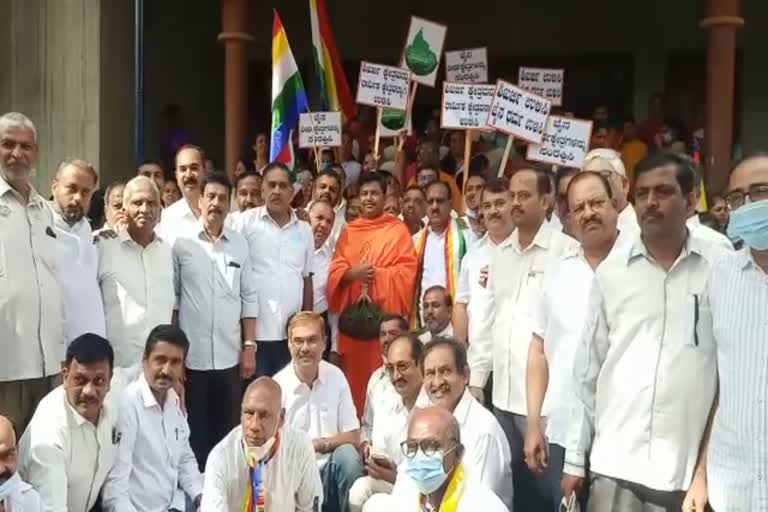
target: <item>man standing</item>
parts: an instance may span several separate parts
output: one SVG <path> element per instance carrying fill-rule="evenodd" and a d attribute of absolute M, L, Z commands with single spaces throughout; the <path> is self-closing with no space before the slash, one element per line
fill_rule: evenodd
<path fill-rule="evenodd" d="M 254 172 L 250 171 L 239 175 L 235 183 L 235 192 L 237 211 L 241 213 L 247 210 L 256 208 L 264 205 L 264 202 L 261 191 L 263 180 L 262 176 Z"/>
<path fill-rule="evenodd" d="M 564 256 L 575 252 L 579 246 L 576 241 L 552 228 L 546 218 L 552 187 L 549 171 L 539 168 L 523 168 L 515 173 L 510 180 L 510 193 L 512 218 L 516 227 L 514 232 L 496 248 L 489 267 L 488 283 L 493 307 L 492 324 L 483 327 L 481 337 L 492 337 L 493 359 L 480 358 L 478 366 L 478 388 L 482 389 L 491 370 L 493 371 L 493 404 L 495 414 L 506 434 L 511 448 L 515 491 L 515 508 L 519 510 L 542 510 L 542 503 L 532 475 L 524 463 L 523 454 L 527 412 L 525 375 L 530 341 L 533 330 L 533 314 L 540 298 L 542 282 L 555 263 Z"/>
<path fill-rule="evenodd" d="M 106 512 L 165 512 L 173 509 L 172 501 L 179 484 L 198 507 L 202 488 L 202 478 L 189 443 L 189 428 L 178 396 L 172 386 L 182 378 L 185 358 L 189 349 L 189 342 L 183 331 L 172 325 L 158 325 L 149 334 L 144 353 L 142 376 L 128 386 L 121 397 L 117 427 L 119 439 L 115 463 L 103 488 L 103 506 Z"/>
<path fill-rule="evenodd" d="M 408 335 L 396 338 L 388 347 L 386 368 L 389 381 L 397 392 L 391 400 L 379 404 L 379 413 L 374 420 L 370 442 L 361 445 L 362 460 L 365 465 L 367 475 L 358 479 L 350 489 L 350 512 L 360 512 L 373 495 L 379 493 L 391 493 L 396 479 L 397 467 L 404 459 L 400 446 L 406 438 L 407 423 L 421 391 L 423 379 L 420 364 L 423 346 L 417 338 Z"/>
<path fill-rule="evenodd" d="M 300 312 L 293 316 L 287 325 L 292 362 L 274 377 L 283 391 L 282 400 L 287 424 L 294 428 L 308 433 L 311 437 L 322 479 L 324 496 L 324 510 L 331 512 L 346 512 L 350 487 L 363 473 L 357 448 L 359 441 L 359 425 L 349 386 L 343 373 L 337 367 L 321 360 L 326 342 L 323 321 L 319 315 L 311 312 Z"/>
<path fill-rule="evenodd" d="M 91 164 L 82 160 L 74 159 L 65 161 L 59 164 L 52 186 L 54 229 L 56 234 L 58 263 L 60 269 L 59 278 L 64 298 L 65 342 L 68 343 L 82 334 L 89 332 L 103 336 L 105 332 L 105 326 L 102 299 L 97 279 L 98 267 L 98 251 L 93 242 L 93 235 L 89 221 L 85 216 L 90 206 L 91 199 L 99 178 Z"/>
<path fill-rule="evenodd" d="M 401 217 L 403 221 L 406 225 L 411 235 L 415 235 L 424 228 L 424 222 L 423 220 L 426 215 L 427 210 L 426 201 L 426 196 L 423 189 L 417 185 L 411 185 L 405 191 L 403 196 Z"/>
<path fill-rule="evenodd" d="M 570 410 L 577 401 L 573 387 L 573 375 L 574 361 L 588 313 L 588 300 L 595 269 L 614 249 L 618 249 L 617 212 L 608 180 L 599 173 L 586 171 L 574 176 L 565 196 L 569 206 L 572 231 L 581 244 L 579 252 L 565 257 L 545 279 L 539 304 L 534 315 L 534 332 L 529 349 L 526 374 L 527 408 L 527 427 L 524 450 L 526 465 L 538 476 L 537 483 L 546 502 L 546 510 L 557 510 L 562 500 L 560 485 L 563 467 Z"/>
<path fill-rule="evenodd" d="M 571 408 L 562 485 L 563 495 L 578 494 L 586 473 L 588 453 L 590 470 L 589 512 L 680 511 L 685 493 L 691 482 L 698 452 L 717 387 L 716 349 L 710 328 L 701 321 L 703 292 L 713 262 L 724 254 L 722 249 L 689 233 L 684 222 L 694 201 L 694 172 L 689 159 L 660 152 L 641 161 L 636 168 L 635 202 L 642 231 L 626 249 L 607 259 L 596 269 L 591 292 L 586 326 L 574 365 L 575 390 L 580 402 Z"/>
<path fill-rule="evenodd" d="M 175 156 L 175 175 L 178 186 L 182 194 L 182 198 L 163 210 L 159 230 L 161 237 L 172 247 L 176 237 L 183 232 L 195 225 L 200 214 L 199 206 L 200 186 L 202 179 L 207 173 L 205 165 L 205 158 L 202 148 L 187 144 L 180 147 Z"/>
<path fill-rule="evenodd" d="M 319 173 L 313 184 L 312 193 L 312 200 L 308 206 L 308 211 L 314 202 L 320 200 L 324 200 L 333 206 L 334 212 L 334 221 L 330 240 L 333 245 L 338 238 L 342 229 L 346 223 L 345 216 L 346 204 L 340 203 L 342 188 L 342 181 L 336 171 L 326 170 Z"/>
<path fill-rule="evenodd" d="M 241 230 L 249 245 L 250 269 L 255 275 L 260 317 L 255 334 L 258 352 L 256 375 L 273 376 L 291 360 L 286 341 L 286 324 L 289 318 L 298 311 L 311 310 L 313 306 L 311 270 L 311 263 L 314 252 L 314 242 L 310 226 L 297 218 L 290 204 L 293 193 L 290 170 L 282 164 L 272 163 L 267 166 L 264 172 L 262 194 L 266 201 L 265 206 L 249 210 L 243 214 Z"/>
<path fill-rule="evenodd" d="M 16 511 L 27 512 L 43 512 L 43 504 L 39 494 L 27 483 L 22 480 L 17 470 L 17 457 L 16 436 L 12 424 L 5 416 L 0 415 L 0 512 L 12 512 Z"/>
<path fill-rule="evenodd" d="M 361 172 L 362 167 L 358 161 L 354 158 L 353 151 L 353 145 L 354 141 L 350 135 L 346 132 L 342 132 L 342 143 L 340 151 L 341 165 L 345 174 L 345 181 L 347 185 L 357 185 Z"/>
<path fill-rule="evenodd" d="M 693 480 L 683 505 L 683 510 L 703 511 L 708 496 L 714 511 L 761 510 L 768 507 L 768 465 L 765 460 L 768 449 L 768 409 L 764 384 L 768 381 L 768 347 L 766 343 L 768 300 L 768 166 L 768 154 L 745 157 L 734 169 L 730 177 L 726 200 L 731 211 L 728 233 L 744 241 L 745 248 L 720 259 L 711 269 L 701 316 L 702 331 L 712 330 L 717 354 L 719 392 L 711 413 L 711 435 L 702 444 Z"/>
<path fill-rule="evenodd" d="M 465 348 L 451 338 L 441 338 L 427 343 L 422 354 L 423 388 L 429 399 L 430 404 L 442 407 L 451 412 L 459 423 L 465 447 L 464 462 L 467 476 L 481 481 L 491 489 L 508 507 L 512 506 L 514 489 L 511 471 L 511 457 L 510 448 L 505 434 L 498 422 L 489 411 L 472 396 L 468 388 L 469 370 Z"/>
<path fill-rule="evenodd" d="M 163 169 L 159 161 L 151 160 L 146 160 L 140 164 L 137 170 L 137 176 L 144 176 L 152 180 L 161 192 L 164 190 L 165 176 Z"/>
<path fill-rule="evenodd" d="M 470 230 L 462 230 L 457 221 L 451 218 L 451 189 L 444 182 L 436 181 L 426 186 L 426 198 L 429 224 L 413 237 L 417 258 L 417 274 L 412 323 L 415 328 L 420 329 L 423 325 L 421 301 L 426 290 L 434 286 L 443 286 L 450 296 L 454 296 L 459 275 L 461 263 L 471 240 Z"/>
<path fill-rule="evenodd" d="M 20 475 L 38 491 L 47 511 L 89 512 L 94 507 L 114 460 L 119 439 L 115 429 L 115 413 L 104 401 L 109 390 L 114 358 L 112 348 L 107 340 L 95 334 L 85 334 L 72 341 L 68 347 L 62 374 L 63 384 L 52 391 L 40 402 L 30 423 L 20 441 Z"/>
<path fill-rule="evenodd" d="M 142 355 L 148 334 L 156 325 L 171 323 L 175 301 L 173 285 L 173 266 L 170 246 L 154 233 L 160 210 L 159 193 L 155 185 L 149 178 L 139 176 L 126 183 L 123 195 L 123 202 L 126 215 L 127 228 L 118 232 L 116 237 L 99 239 L 97 245 L 99 252 L 99 267 L 98 278 L 103 300 L 107 335 L 112 342 L 115 353 L 115 369 L 111 396 L 116 396 L 140 374 Z"/>
<path fill-rule="evenodd" d="M 210 451 L 237 423 L 237 407 L 242 389 L 241 380 L 252 377 L 256 368 L 256 319 L 259 315 L 259 297 L 251 268 L 248 243 L 242 235 L 224 226 L 224 220 L 229 210 L 231 186 L 225 175 L 216 172 L 203 178 L 199 203 L 200 217 L 194 228 L 180 233 L 173 247 L 174 286 L 178 312 L 177 316 L 178 324 L 191 340 L 189 355 L 186 359 L 186 395 L 195 398 L 187 402 L 191 432 L 191 443 L 201 470 Z"/>
<path fill-rule="evenodd" d="M 441 338 L 452 338 L 454 333 L 453 327 L 451 323 L 451 319 L 453 314 L 453 300 L 444 287 L 435 285 L 425 291 L 423 301 L 423 316 L 426 329 L 419 337 L 422 342 L 426 343 L 434 339 Z"/>
<path fill-rule="evenodd" d="M 201 511 L 262 510 L 257 506 L 276 511 L 316 512 L 323 492 L 312 443 L 306 433 L 285 424 L 285 410 L 282 405 L 284 393 L 278 384 L 269 377 L 259 377 L 248 386 L 242 400 L 240 422 L 211 452 L 206 466 Z"/>
<path fill-rule="evenodd" d="M 46 202 L 31 185 L 30 176 L 37 157 L 37 139 L 35 125 L 21 113 L 8 113 L 0 117 L 0 305 L 0 409 L 22 433 L 37 404 L 56 384 L 64 351 L 63 315 L 61 290 L 58 280 L 56 236 L 52 214 Z"/>
<path fill-rule="evenodd" d="M 338 354 L 337 341 L 338 320 L 337 316 L 328 313 L 327 286 L 329 268 L 333 255 L 333 246 L 330 237 L 332 227 L 334 223 L 334 213 L 332 205 L 324 199 L 318 199 L 313 202 L 308 209 L 309 219 L 314 241 L 314 254 L 311 262 L 314 306 L 313 311 L 323 317 L 326 327 L 326 337 L 330 340 L 324 358 L 339 366 L 340 362 Z"/>
<path fill-rule="evenodd" d="M 471 229 L 477 240 L 483 236 L 478 221 L 478 217 L 480 213 L 481 197 L 487 181 L 482 174 L 476 174 L 470 174 L 469 178 L 466 184 L 464 193 L 465 209 L 462 219 Z"/>
<path fill-rule="evenodd" d="M 611 149 L 597 149 L 591 151 L 584 157 L 583 170 L 597 172 L 606 177 L 611 185 L 613 198 L 616 202 L 619 213 L 618 220 L 618 230 L 626 235 L 637 235 L 640 231 L 638 217 L 632 204 L 628 202 L 627 197 L 630 185 L 623 162 L 619 153 Z"/>

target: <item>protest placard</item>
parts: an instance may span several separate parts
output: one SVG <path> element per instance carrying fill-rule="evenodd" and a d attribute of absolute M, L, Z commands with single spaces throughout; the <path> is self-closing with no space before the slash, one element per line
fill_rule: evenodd
<path fill-rule="evenodd" d="M 402 57 L 400 63 L 401 67 L 409 69 L 412 73 L 412 78 L 415 82 L 432 87 L 435 85 L 440 59 L 442 53 L 447 27 L 438 23 L 418 17 L 412 15 Z"/>
<path fill-rule="evenodd" d="M 487 130 L 486 122 L 494 95 L 496 86 L 491 84 L 467 84 L 444 82 L 441 113 L 441 127 L 451 129 L 478 129 Z"/>
<path fill-rule="evenodd" d="M 469 49 L 445 52 L 446 70 L 446 81 L 450 82 L 471 83 L 486 83 L 488 79 L 487 49 L 484 47 L 481 48 Z"/>
<path fill-rule="evenodd" d="M 534 94 L 523 90 L 512 84 L 503 80 L 498 80 L 487 122 L 488 126 L 512 136 L 531 142 L 540 143 L 542 139 L 547 118 L 551 108 L 551 102 Z"/>
<path fill-rule="evenodd" d="M 357 103 L 376 107 L 389 108 L 397 110 L 406 110 L 408 103 L 410 72 L 405 69 L 362 61 L 361 65 L 356 99 Z"/>
<path fill-rule="evenodd" d="M 379 124 L 380 137 L 384 138 L 391 137 L 395 137 L 402 133 L 412 134 L 412 118 L 406 115 L 406 112 L 402 111 L 387 109 L 383 109 L 381 121 Z"/>
<path fill-rule="evenodd" d="M 549 116 L 541 144 L 529 144 L 527 152 L 527 159 L 571 167 L 581 168 L 585 156 L 589 149 L 592 126 L 592 121 L 556 116 Z"/>
<path fill-rule="evenodd" d="M 340 112 L 315 112 L 300 114 L 299 127 L 299 148 L 309 148 L 317 146 L 328 147 L 337 147 L 341 145 L 341 117 Z"/>
<path fill-rule="evenodd" d="M 538 95 L 548 100 L 550 100 L 553 106 L 561 106 L 562 102 L 564 75 L 564 69 L 550 69 L 540 68 L 520 67 L 519 71 L 518 84 L 520 88 Z"/>

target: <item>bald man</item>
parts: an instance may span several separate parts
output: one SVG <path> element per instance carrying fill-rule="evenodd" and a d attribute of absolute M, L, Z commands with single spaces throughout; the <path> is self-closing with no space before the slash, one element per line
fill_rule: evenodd
<path fill-rule="evenodd" d="M 241 413 L 241 424 L 234 429 L 211 451 L 206 464 L 201 512 L 211 512 L 241 510 L 244 504 L 250 502 L 246 510 L 253 510 L 252 503 L 272 510 L 304 512 L 319 510 L 322 498 L 322 486 L 312 443 L 307 435 L 284 425 L 285 412 L 282 406 L 282 393 L 279 385 L 270 377 L 260 377 L 252 382 L 246 390 L 242 400 Z"/>
<path fill-rule="evenodd" d="M 0 416 L 0 512 L 35 512 L 43 510 L 43 504 L 37 492 L 27 483 L 22 481 L 17 471 L 17 453 L 15 432 L 9 420 L 4 416 Z"/>
<path fill-rule="evenodd" d="M 440 510 L 443 504 L 457 503 L 455 510 L 461 512 L 481 510 L 485 512 L 508 512 L 507 508 L 494 492 L 477 479 L 466 479 L 463 465 L 464 447 L 461 442 L 460 427 L 454 415 L 443 407 L 432 406 L 422 409 L 415 409 L 409 422 L 407 440 L 401 445 L 405 460 L 400 467 L 392 496 L 378 495 L 367 502 L 363 512 L 376 511 L 388 512 L 394 509 L 406 511 L 414 509 L 414 503 L 419 503 L 419 510 Z"/>

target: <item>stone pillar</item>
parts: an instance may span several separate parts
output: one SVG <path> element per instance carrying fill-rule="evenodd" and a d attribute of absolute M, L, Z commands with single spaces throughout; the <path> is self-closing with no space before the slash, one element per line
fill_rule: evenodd
<path fill-rule="evenodd" d="M 727 184 L 730 168 L 731 150 L 733 134 L 733 114 L 735 69 L 736 31 L 745 22 L 739 15 L 740 0 L 706 0 L 706 16 L 698 25 L 707 32 L 706 94 L 705 145 L 704 170 L 708 193 L 714 193 L 723 190 Z"/>
<path fill-rule="evenodd" d="M 225 59 L 225 171 L 232 178 L 239 155 L 245 142 L 247 121 L 246 117 L 247 113 L 247 45 L 254 39 L 249 32 L 249 19 L 248 6 L 249 0 L 221 0 L 222 14 L 222 31 L 218 36 L 218 40 L 224 43 Z"/>

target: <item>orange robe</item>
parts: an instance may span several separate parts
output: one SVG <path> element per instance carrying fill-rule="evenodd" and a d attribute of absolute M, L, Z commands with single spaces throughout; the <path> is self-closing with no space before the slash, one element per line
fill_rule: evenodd
<path fill-rule="evenodd" d="M 345 286 L 341 284 L 342 278 L 348 269 L 363 262 L 371 264 L 375 270 L 374 277 L 368 289 L 368 296 L 386 313 L 403 315 L 407 320 L 411 312 L 417 268 L 417 261 L 410 233 L 404 223 L 391 215 L 386 214 L 372 220 L 359 218 L 346 225 L 339 237 L 329 271 L 327 290 L 329 309 L 332 313 L 339 314 L 347 307 L 359 300 L 361 293 L 361 283 L 357 281 Z M 351 388 L 354 403 L 360 416 L 363 411 L 368 380 L 373 372 L 382 365 L 381 355 L 378 340 L 358 340 L 338 333 L 338 351 L 341 357 L 343 369 Z"/>

